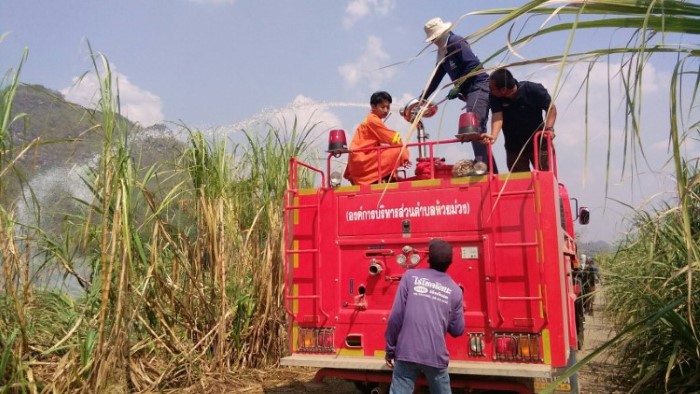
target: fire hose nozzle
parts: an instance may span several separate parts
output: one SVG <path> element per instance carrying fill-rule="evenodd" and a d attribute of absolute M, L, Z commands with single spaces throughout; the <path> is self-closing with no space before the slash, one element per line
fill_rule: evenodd
<path fill-rule="evenodd" d="M 377 275 L 381 273 L 384 269 L 383 265 L 378 261 L 377 260 L 373 260 L 370 265 L 369 268 L 369 273 L 372 275 Z"/>

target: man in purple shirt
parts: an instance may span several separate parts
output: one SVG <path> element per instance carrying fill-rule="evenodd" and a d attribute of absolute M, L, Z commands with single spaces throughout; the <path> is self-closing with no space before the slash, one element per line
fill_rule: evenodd
<path fill-rule="evenodd" d="M 426 376 L 431 393 L 451 393 L 449 375 L 447 371 L 449 356 L 445 340 L 446 332 L 456 338 L 464 333 L 465 328 L 462 289 L 445 273 L 452 262 L 452 245 L 442 240 L 434 239 L 429 242 L 428 260 L 430 269 L 410 269 L 402 276 L 391 311 L 385 335 L 386 345 L 386 364 L 393 369 L 390 393 L 400 394 L 413 392 L 417 375 L 422 372 Z"/>

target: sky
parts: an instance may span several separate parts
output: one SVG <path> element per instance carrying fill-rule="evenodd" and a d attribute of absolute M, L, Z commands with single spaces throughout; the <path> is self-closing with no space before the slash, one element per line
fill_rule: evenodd
<path fill-rule="evenodd" d="M 385 89 L 395 98 L 387 124 L 414 142 L 407 122 L 397 113 L 402 105 L 421 94 L 436 62 L 435 49 L 424 42 L 423 24 L 435 16 L 457 24 L 453 31 L 466 37 L 496 20 L 493 16 L 466 15 L 477 10 L 521 5 L 525 2 L 510 0 L 400 0 L 103 0 L 0 0 L 0 72 L 17 69 L 25 47 L 29 52 L 19 79 L 62 92 L 68 100 L 90 107 L 98 90 L 88 48 L 105 56 L 118 82 L 122 114 L 145 127 L 156 123 L 183 124 L 232 141 L 261 121 L 290 125 L 296 115 L 301 124 L 316 124 L 319 152 L 323 151 L 328 129 L 344 128 L 350 140 L 357 124 L 368 114 L 370 93 Z M 635 167 L 630 169 L 631 156 L 625 153 L 620 82 L 610 72 L 619 60 L 598 63 L 592 70 L 587 105 L 581 88 L 587 65 L 568 68 L 563 82 L 558 67 L 527 66 L 511 69 L 517 79 L 542 83 L 551 93 L 559 110 L 556 141 L 559 177 L 579 204 L 591 208 L 591 224 L 577 228 L 582 241 L 615 241 L 628 227 L 625 219 L 635 208 L 674 198 L 675 185 L 668 147 L 668 87 L 674 61 L 654 59 L 644 67 L 642 133 L 644 156 L 638 155 Z M 430 139 L 450 139 L 455 133 L 462 105 L 456 100 L 442 103 L 437 114 L 423 122 Z M 517 53 L 498 57 L 486 63 L 487 67 L 563 51 L 568 35 L 562 34 L 519 47 Z M 506 43 L 507 27 L 471 44 L 476 54 L 484 59 Z M 621 32 L 599 31 L 576 36 L 574 47 L 587 48 L 627 37 Z M 474 156 L 469 145 L 452 145 L 437 151 L 450 162 Z M 686 157 L 698 158 L 700 151 L 696 141 L 687 141 L 684 147 Z M 498 165 L 505 169 L 505 154 L 501 139 L 493 148 Z M 437 101 L 446 95 L 448 87 L 436 96 Z"/>

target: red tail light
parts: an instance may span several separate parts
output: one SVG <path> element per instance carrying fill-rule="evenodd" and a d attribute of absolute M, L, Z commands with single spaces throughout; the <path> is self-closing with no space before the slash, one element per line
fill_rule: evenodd
<path fill-rule="evenodd" d="M 516 341 L 514 337 L 508 336 L 502 336 L 496 338 L 496 357 L 499 359 L 505 358 L 506 359 L 510 359 L 515 358 L 516 352 Z"/>
<path fill-rule="evenodd" d="M 501 333 L 495 335 L 495 359 L 503 361 L 531 361 L 542 362 L 540 351 L 540 335 L 536 334 L 522 333 Z"/>
<path fill-rule="evenodd" d="M 299 352 L 318 353 L 331 353 L 335 352 L 334 339 L 334 328 L 325 328 L 299 328 L 297 347 Z"/>

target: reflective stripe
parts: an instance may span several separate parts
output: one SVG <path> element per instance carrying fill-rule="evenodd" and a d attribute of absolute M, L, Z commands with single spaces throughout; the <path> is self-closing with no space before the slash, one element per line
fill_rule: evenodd
<path fill-rule="evenodd" d="M 391 143 L 393 145 L 401 143 L 401 138 L 399 133 L 397 132 L 395 132 L 394 136 Z"/>

